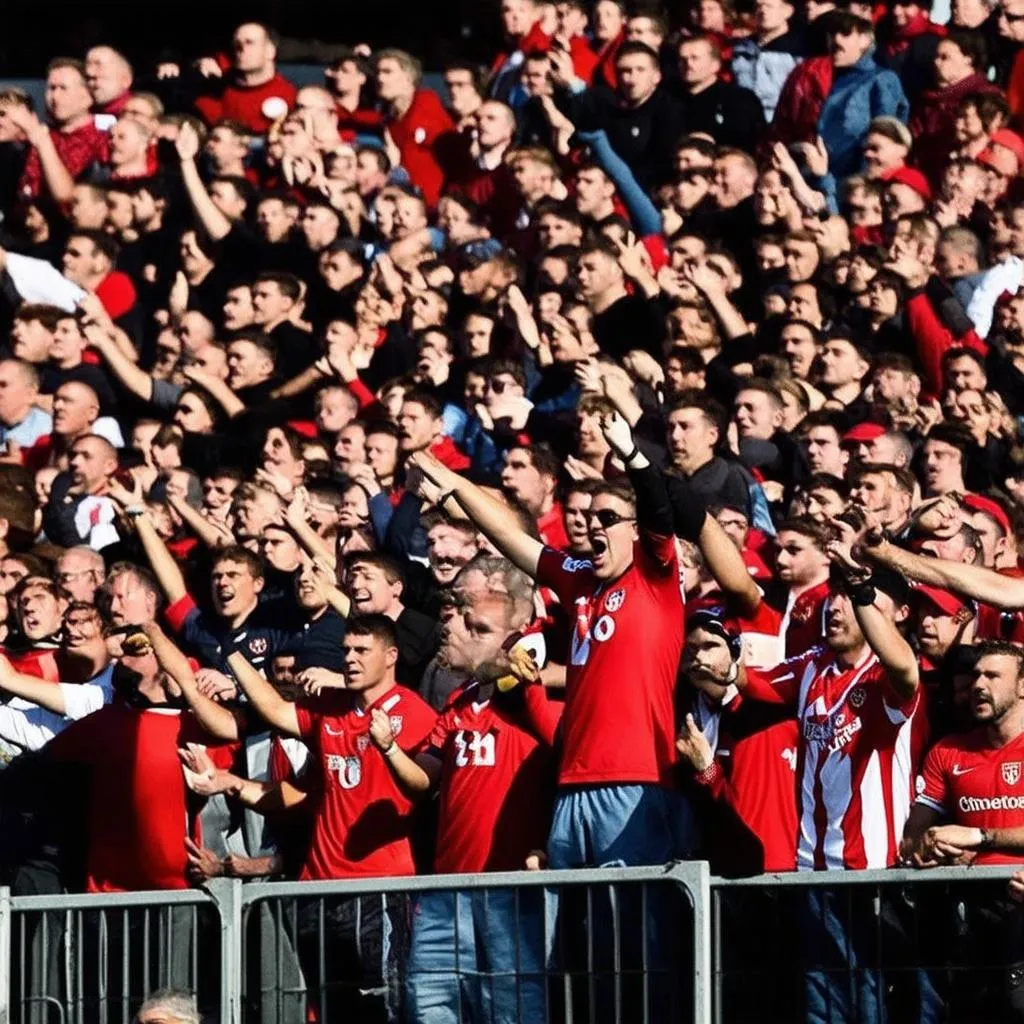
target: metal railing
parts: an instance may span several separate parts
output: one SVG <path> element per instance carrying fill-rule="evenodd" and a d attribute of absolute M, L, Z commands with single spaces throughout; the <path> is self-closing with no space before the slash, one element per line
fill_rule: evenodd
<path fill-rule="evenodd" d="M 219 878 L 204 891 L 17 897 L 0 888 L 0 1024 L 128 1024 L 143 997 L 161 986 L 194 992 L 210 1024 L 304 1024 L 312 1007 L 323 1024 L 350 1013 L 354 1000 L 368 1000 L 393 1020 L 416 1020 L 424 1006 L 448 1005 L 454 1019 L 480 1024 L 559 1020 L 570 1024 L 798 1020 L 816 1006 L 818 1019 L 888 1020 L 1006 1019 L 1001 1008 L 1017 987 L 1024 998 L 1024 910 L 1006 898 L 1011 867 L 778 874 L 739 879 L 711 878 L 703 861 L 661 867 L 291 883 L 249 883 Z M 988 1017 L 957 1017 L 960 1006 L 987 1008 Z"/>
<path fill-rule="evenodd" d="M 416 1020 L 423 1007 L 449 1006 L 454 1019 L 481 1024 L 559 1019 L 569 1024 L 709 1024 L 711 977 L 710 875 L 704 862 L 645 868 L 528 872 L 294 883 L 250 883 L 218 878 L 204 890 L 98 895 L 14 897 L 0 888 L 0 1024 L 128 1024 L 146 993 L 168 986 L 194 993 L 211 1024 L 304 1024 L 311 1006 L 322 1024 L 352 1016 L 353 1005 L 364 1004 L 371 1019 Z"/>
<path fill-rule="evenodd" d="M 1008 1020 L 1014 988 L 1019 987 L 1018 1005 L 1024 1008 L 1024 909 L 1010 899 L 1007 886 L 1013 867 L 952 867 L 927 870 L 899 869 L 841 872 L 797 872 L 736 879 L 711 878 L 713 987 L 712 1014 L 714 1021 L 846 1020 L 866 1024 L 888 1021 L 940 1022 Z"/>

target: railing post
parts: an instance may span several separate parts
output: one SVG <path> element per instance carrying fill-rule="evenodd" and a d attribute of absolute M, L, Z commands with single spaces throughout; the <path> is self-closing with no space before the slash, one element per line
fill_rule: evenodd
<path fill-rule="evenodd" d="M 3 886 L 0 890 L 0 1024 L 10 1024 L 11 977 L 12 916 L 10 888 Z"/>
<path fill-rule="evenodd" d="M 668 875 L 688 890 L 692 901 L 693 919 L 694 974 L 693 981 L 693 1024 L 711 1024 L 712 949 L 710 869 L 707 861 L 688 861 L 670 865 Z"/>
<path fill-rule="evenodd" d="M 220 1024 L 241 1024 L 242 1017 L 241 1008 L 243 965 L 242 918 L 242 883 L 240 879 L 216 878 L 206 883 L 206 888 L 217 905 L 220 925 L 221 975 Z"/>

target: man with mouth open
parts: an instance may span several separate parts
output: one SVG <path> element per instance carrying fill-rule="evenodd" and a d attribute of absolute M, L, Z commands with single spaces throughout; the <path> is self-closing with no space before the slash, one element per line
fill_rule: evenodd
<path fill-rule="evenodd" d="M 225 674 L 228 656 L 234 651 L 242 652 L 259 670 L 270 662 L 275 653 L 298 646 L 296 633 L 286 628 L 292 623 L 282 620 L 280 608 L 275 608 L 275 602 L 261 603 L 260 596 L 264 587 L 264 565 L 260 558 L 243 547 L 235 546 L 219 550 L 214 557 L 210 573 L 212 606 L 209 611 L 200 609 L 189 592 L 181 569 L 160 537 L 140 496 L 114 483 L 108 492 L 135 527 L 136 533 L 168 602 L 165 614 L 167 622 L 179 636 L 188 653 L 194 653 L 204 665 Z M 222 675 L 223 691 L 234 691 L 234 686 Z"/>
<path fill-rule="evenodd" d="M 685 853 L 690 840 L 688 807 L 672 787 L 674 691 L 683 638 L 683 606 L 679 588 L 672 510 L 664 477 L 636 447 L 628 424 L 616 413 L 603 414 L 600 427 L 615 456 L 625 465 L 631 485 L 606 481 L 596 484 L 587 522 L 592 554 L 589 560 L 568 556 L 509 526 L 507 514 L 481 490 L 422 452 L 412 460 L 442 491 L 441 505 L 449 495 L 502 553 L 537 582 L 554 590 L 575 622 L 568 665 L 558 791 L 548 849 L 551 868 L 664 863 Z M 698 523 L 706 517 L 702 504 L 694 498 L 689 504 Z M 637 636 L 651 637 L 650 644 L 637 644 Z"/>

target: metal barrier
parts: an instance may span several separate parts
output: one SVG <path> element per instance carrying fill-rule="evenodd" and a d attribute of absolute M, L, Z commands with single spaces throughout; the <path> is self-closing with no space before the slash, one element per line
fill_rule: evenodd
<path fill-rule="evenodd" d="M 546 1021 L 585 1024 L 710 1024 L 711 937 L 709 872 L 704 862 L 659 867 L 292 883 L 242 883 L 235 879 L 216 879 L 204 891 L 17 897 L 0 888 L 0 1024 L 129 1024 L 140 1001 L 155 989 L 172 986 L 195 994 L 209 1024 L 305 1024 L 309 1007 L 316 1007 L 318 1024 L 378 1018 L 386 1006 L 395 1019 L 415 1021 L 431 1006 L 451 1006 L 454 1019 L 480 1024 Z"/>
<path fill-rule="evenodd" d="M 368 1019 L 389 1019 L 419 1020 L 445 1006 L 453 1019 L 481 1024 L 552 1021 L 628 1024 L 709 1022 L 710 959 L 709 876 L 704 862 L 649 868 L 419 877 L 345 882 L 252 884 L 242 887 L 243 1021 L 301 1024 L 307 1005 L 317 1006 L 320 1022 L 346 1019 L 361 1005 Z"/>
<path fill-rule="evenodd" d="M 735 1024 L 751 1021 L 840 1020 L 869 1024 L 884 1022 L 1001 1021 L 1008 1019 L 1008 1002 L 1017 986 L 1024 998 L 1024 908 L 1008 898 L 1007 882 L 1013 867 L 965 868 L 900 869 L 847 872 L 798 872 L 739 879 L 712 878 L 713 1019 Z"/>
<path fill-rule="evenodd" d="M 223 928 L 217 925 L 220 903 L 204 891 L 11 897 L 8 889 L 0 889 L 0 1022 L 20 1024 L 130 1024 L 137 1006 L 148 993 L 168 986 L 191 992 L 225 1021 L 219 980 L 223 970 Z"/>

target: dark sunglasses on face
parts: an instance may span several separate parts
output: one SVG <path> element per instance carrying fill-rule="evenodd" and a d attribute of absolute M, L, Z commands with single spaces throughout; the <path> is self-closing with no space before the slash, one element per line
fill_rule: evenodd
<path fill-rule="evenodd" d="M 586 516 L 588 524 L 592 521 L 596 519 L 600 526 L 604 528 L 609 528 L 620 523 L 627 522 L 635 522 L 635 517 L 622 516 L 610 509 L 601 509 L 599 510 L 588 510 Z"/>

